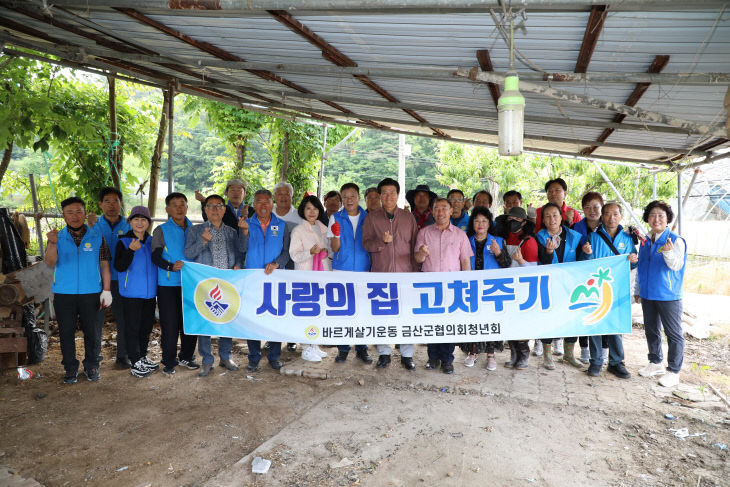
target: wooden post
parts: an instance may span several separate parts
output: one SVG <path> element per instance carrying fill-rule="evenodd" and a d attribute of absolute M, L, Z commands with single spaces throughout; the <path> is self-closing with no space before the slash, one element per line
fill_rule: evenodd
<path fill-rule="evenodd" d="M 0 163 L 0 184 L 1 184 L 10 162 L 13 150 L 14 142 L 11 138 L 8 142 L 3 154 L 2 160 Z"/>
<path fill-rule="evenodd" d="M 172 83 L 169 88 L 168 115 L 168 164 L 168 194 L 174 191 L 173 186 L 173 143 L 174 115 L 174 100 L 175 92 Z M 151 217 L 155 214 L 151 212 Z"/>
<path fill-rule="evenodd" d="M 163 90 L 163 104 L 161 112 L 157 138 L 151 162 L 150 176 L 149 181 L 148 207 L 151 215 L 155 214 L 161 160 L 165 136 L 167 128 L 167 121 L 168 105 L 171 99 L 170 91 Z"/>
<path fill-rule="evenodd" d="M 121 173 L 119 151 L 119 146 L 114 145 L 119 139 L 117 131 L 116 102 L 116 96 L 115 85 L 116 79 L 113 77 L 107 77 L 108 82 L 109 100 L 109 115 L 110 137 L 111 148 L 110 161 L 110 172 L 114 187 L 121 191 Z"/>

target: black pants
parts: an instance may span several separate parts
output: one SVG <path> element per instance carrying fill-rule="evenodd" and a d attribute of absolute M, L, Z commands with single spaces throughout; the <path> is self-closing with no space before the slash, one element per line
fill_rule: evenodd
<path fill-rule="evenodd" d="M 197 335 L 185 335 L 183 327 L 182 300 L 181 287 L 177 286 L 158 286 L 157 296 L 161 331 L 162 364 L 171 368 L 177 365 L 177 345 L 179 336 L 181 345 L 179 355 L 180 360 L 192 361 L 197 343 Z"/>
<path fill-rule="evenodd" d="M 76 358 L 75 335 L 78 320 L 79 320 L 84 340 L 84 356 L 83 365 L 85 370 L 99 367 L 99 356 L 101 348 L 101 328 L 99 324 L 99 293 L 83 294 L 60 294 L 56 293 L 53 302 L 58 325 L 62 356 L 62 363 L 66 371 L 74 373 L 78 371 L 79 362 Z"/>
<path fill-rule="evenodd" d="M 126 319 L 127 320 L 125 334 L 127 355 L 132 364 L 136 363 L 139 359 L 147 355 L 149 339 L 154 320 L 154 314 L 156 302 L 155 298 L 146 299 L 138 298 L 131 298 L 121 297 Z"/>

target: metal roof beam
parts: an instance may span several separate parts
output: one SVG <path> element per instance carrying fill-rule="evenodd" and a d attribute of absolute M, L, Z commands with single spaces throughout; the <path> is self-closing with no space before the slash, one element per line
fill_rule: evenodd
<path fill-rule="evenodd" d="M 254 12 L 258 12 L 285 8 L 292 11 L 334 11 L 372 13 L 373 9 L 401 12 L 422 11 L 434 11 L 441 12 L 454 11 L 483 12 L 489 9 L 503 9 L 503 0 L 347 0 L 334 2 L 330 0 L 297 0 L 285 2 L 278 0 L 54 0 L 53 4 L 85 9 L 90 8 L 118 7 L 155 9 L 164 11 L 175 10 L 186 10 L 194 13 L 200 10 Z M 644 11 L 709 8 L 722 6 L 726 0 L 697 0 L 691 3 L 684 0 L 623 0 L 610 7 L 612 11 L 628 10 L 633 11 Z M 584 11 L 593 5 L 604 5 L 606 0 L 521 0 L 518 5 L 531 11 L 558 10 Z"/>
<path fill-rule="evenodd" d="M 588 21 L 574 71 L 576 73 L 586 73 L 605 20 L 606 5 L 594 5 L 591 9 Z"/>
<path fill-rule="evenodd" d="M 725 129 L 719 124 L 712 125 L 688 121 L 660 113 L 599 99 L 585 95 L 576 94 L 568 91 L 541 86 L 528 82 L 520 82 L 520 90 L 537 94 L 551 99 L 582 106 L 621 113 L 645 121 L 665 124 L 684 129 L 692 133 L 721 136 L 726 134 Z M 482 83 L 493 82 L 499 82 L 500 77 L 491 73 L 479 71 L 475 69 L 468 70 L 464 68 L 459 68 L 457 75 Z"/>
<path fill-rule="evenodd" d="M 638 83 L 625 102 L 626 106 L 634 107 L 648 89 L 651 83 Z M 648 69 L 647 73 L 660 73 L 668 63 L 670 58 L 668 55 L 657 55 Z M 615 129 L 607 128 L 603 132 L 596 141 L 603 143 L 613 133 Z M 583 155 L 587 155 L 595 151 L 598 146 L 592 145 L 580 151 Z M 614 116 L 613 123 L 620 123 L 626 118 L 626 114 L 619 113 Z"/>
<path fill-rule="evenodd" d="M 223 60 L 241 62 L 245 60 L 221 48 L 209 43 L 195 39 L 187 35 L 149 17 L 133 9 L 121 8 L 114 9 L 135 19 L 140 22 L 156 29 L 166 34 Z M 302 93 L 312 93 L 309 89 L 292 82 L 267 71 L 251 70 L 247 70 L 252 74 L 267 80 L 276 82 L 282 84 Z M 348 113 L 348 109 L 330 101 L 323 102 L 344 113 Z"/>
<path fill-rule="evenodd" d="M 308 27 L 283 10 L 270 10 L 269 14 L 278 21 L 295 33 L 299 35 L 319 49 L 325 59 L 338 66 L 343 67 L 357 67 L 357 63 L 334 46 L 318 35 Z M 355 78 L 390 102 L 395 103 L 399 103 L 398 99 L 365 75 L 354 75 Z M 403 111 L 413 118 L 422 123 L 427 123 L 427 120 L 411 109 L 403 108 Z M 447 137 L 447 134 L 442 132 L 437 128 L 432 127 L 432 130 L 439 135 Z"/>
<path fill-rule="evenodd" d="M 237 84 L 223 83 L 206 76 L 204 80 L 200 81 L 184 80 L 189 86 L 209 87 L 213 86 L 223 89 L 230 89 L 269 103 L 273 100 L 260 94 L 264 93 L 276 98 L 298 98 L 309 101 L 335 101 L 362 105 L 396 109 L 409 108 L 413 110 L 425 110 L 437 113 L 452 114 L 485 118 L 491 113 L 487 111 L 456 107 L 444 107 L 407 103 L 397 103 L 351 97 L 334 96 L 330 95 L 306 94 L 294 91 L 268 90 Z M 526 115 L 524 121 L 531 122 L 585 127 L 606 128 L 620 128 L 626 130 L 664 133 L 687 134 L 686 130 L 672 127 L 642 124 L 618 124 L 593 120 L 553 117 L 546 117 Z M 127 63 L 139 57 L 118 55 L 111 60 L 112 52 L 100 57 L 97 50 L 85 49 L 83 54 L 79 48 L 58 46 L 54 48 L 47 46 L 37 46 L 17 38 L 0 34 L 0 39 L 24 47 L 32 49 L 41 49 L 50 54 L 78 62 L 83 61 L 88 62 L 88 53 L 99 57 L 105 63 L 120 67 L 119 59 Z M 176 66 L 172 65 L 163 65 L 164 68 L 175 70 Z M 194 72 L 192 76 L 200 80 L 202 76 Z M 497 113 L 491 112 L 494 118 Z M 187 69 L 184 74 L 191 73 Z M 159 60 L 159 56 L 154 59 Z"/>
<path fill-rule="evenodd" d="M 487 49 L 476 50 L 476 56 L 481 70 L 483 71 L 494 72 L 493 67 L 489 53 Z M 500 89 L 498 84 L 491 82 L 487 84 L 495 107 L 496 109 L 498 106 L 498 100 L 500 96 Z"/>

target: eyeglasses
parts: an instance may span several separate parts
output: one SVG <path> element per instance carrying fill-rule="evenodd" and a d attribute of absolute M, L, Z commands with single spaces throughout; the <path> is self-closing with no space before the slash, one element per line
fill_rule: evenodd
<path fill-rule="evenodd" d="M 210 209 L 221 210 L 226 206 L 222 204 L 207 204 L 206 207 L 206 209 Z"/>

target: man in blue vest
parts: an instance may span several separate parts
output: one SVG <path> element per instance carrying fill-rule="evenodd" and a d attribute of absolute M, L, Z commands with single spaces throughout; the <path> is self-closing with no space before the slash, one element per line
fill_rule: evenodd
<path fill-rule="evenodd" d="M 464 209 L 466 200 L 462 191 L 458 189 L 452 189 L 447 193 L 447 198 L 452 207 L 452 212 L 450 220 L 450 223 L 465 232 L 467 231 L 469 219 L 469 215 Z"/>
<path fill-rule="evenodd" d="M 630 235 L 624 231 L 620 223 L 622 219 L 622 208 L 617 202 L 608 202 L 601 209 L 601 223 L 595 232 L 588 233 L 588 241 L 593 251 L 589 254 L 582 253 L 588 259 L 595 259 L 619 255 L 626 255 L 631 264 L 631 269 L 636 268 L 638 260 L 637 250 Z M 602 353 L 603 342 L 604 338 L 608 346 L 609 360 L 607 371 L 619 378 L 628 379 L 631 375 L 626 368 L 624 362 L 624 351 L 622 341 L 622 335 L 589 336 L 590 365 L 587 371 L 588 376 L 600 377 L 603 362 Z"/>
<path fill-rule="evenodd" d="M 83 361 L 84 373 L 89 381 L 99 381 L 99 356 L 101 341 L 99 322 L 99 316 L 113 301 L 110 289 L 110 274 L 109 263 L 111 259 L 110 250 L 101 233 L 97 229 L 86 225 L 86 209 L 84 201 L 77 197 L 71 197 L 61 202 L 62 213 L 66 226 L 59 232 L 56 228 L 47 233 L 48 240 L 45 261 L 48 266 L 55 269 L 52 287 L 54 295 L 54 307 L 58 323 L 62 355 L 62 363 L 65 369 L 64 383 L 72 384 L 77 382 L 79 362 L 76 358 L 75 337 L 77 318 L 80 322 L 84 338 L 85 357 Z"/>
<path fill-rule="evenodd" d="M 284 220 L 276 216 L 273 212 L 273 197 L 271 192 L 265 189 L 260 189 L 254 195 L 254 205 L 255 213 L 251 218 L 245 219 L 241 218 L 238 225 L 241 230 L 241 248 L 246 249 L 244 268 L 249 269 L 264 269 L 265 273 L 269 274 L 277 269 L 284 269 L 289 262 L 290 229 Z M 253 372 L 258 370 L 261 357 L 261 342 L 257 340 L 248 340 L 249 356 L 248 371 Z M 269 342 L 269 350 L 267 356 L 270 366 L 278 371 L 282 365 L 280 361 L 281 342 Z"/>
<path fill-rule="evenodd" d="M 341 187 L 340 192 L 344 208 L 330 216 L 328 236 L 333 253 L 333 271 L 345 271 L 368 272 L 370 268 L 370 258 L 369 254 L 362 245 L 362 228 L 368 212 L 359 206 L 360 197 L 359 188 L 355 183 L 346 183 Z M 366 364 L 371 364 L 373 360 L 368 353 L 368 345 L 355 345 L 356 356 Z M 334 362 L 341 363 L 345 362 L 351 348 L 347 345 L 338 345 L 338 354 Z"/>
<path fill-rule="evenodd" d="M 123 198 L 122 194 L 118 189 L 111 187 L 103 187 L 99 194 L 99 206 L 103 212 L 100 219 L 91 211 L 88 216 L 88 225 L 97 229 L 102 235 L 111 252 L 110 270 L 111 274 L 111 290 L 113 299 L 112 310 L 116 324 L 117 334 L 116 340 L 117 344 L 116 364 L 119 368 L 127 369 L 131 367 L 126 349 L 125 320 L 124 311 L 120 297 L 118 285 L 118 274 L 114 266 L 114 252 L 119 238 L 132 229 L 121 213 Z M 99 328 L 101 333 L 105 318 L 105 312 L 100 317 Z"/>
<path fill-rule="evenodd" d="M 186 216 L 188 207 L 186 195 L 174 191 L 165 198 L 168 221 L 154 229 L 151 245 L 152 260 L 158 268 L 157 277 L 157 299 L 160 321 L 163 373 L 170 375 L 175 373 L 175 367 L 179 364 L 191 370 L 199 369 L 201 365 L 193 359 L 198 336 L 184 334 L 183 323 L 181 285 L 181 270 L 184 265 L 185 257 L 184 253 L 186 237 L 192 224 Z M 178 336 L 180 340 L 180 351 L 177 355 Z"/>

